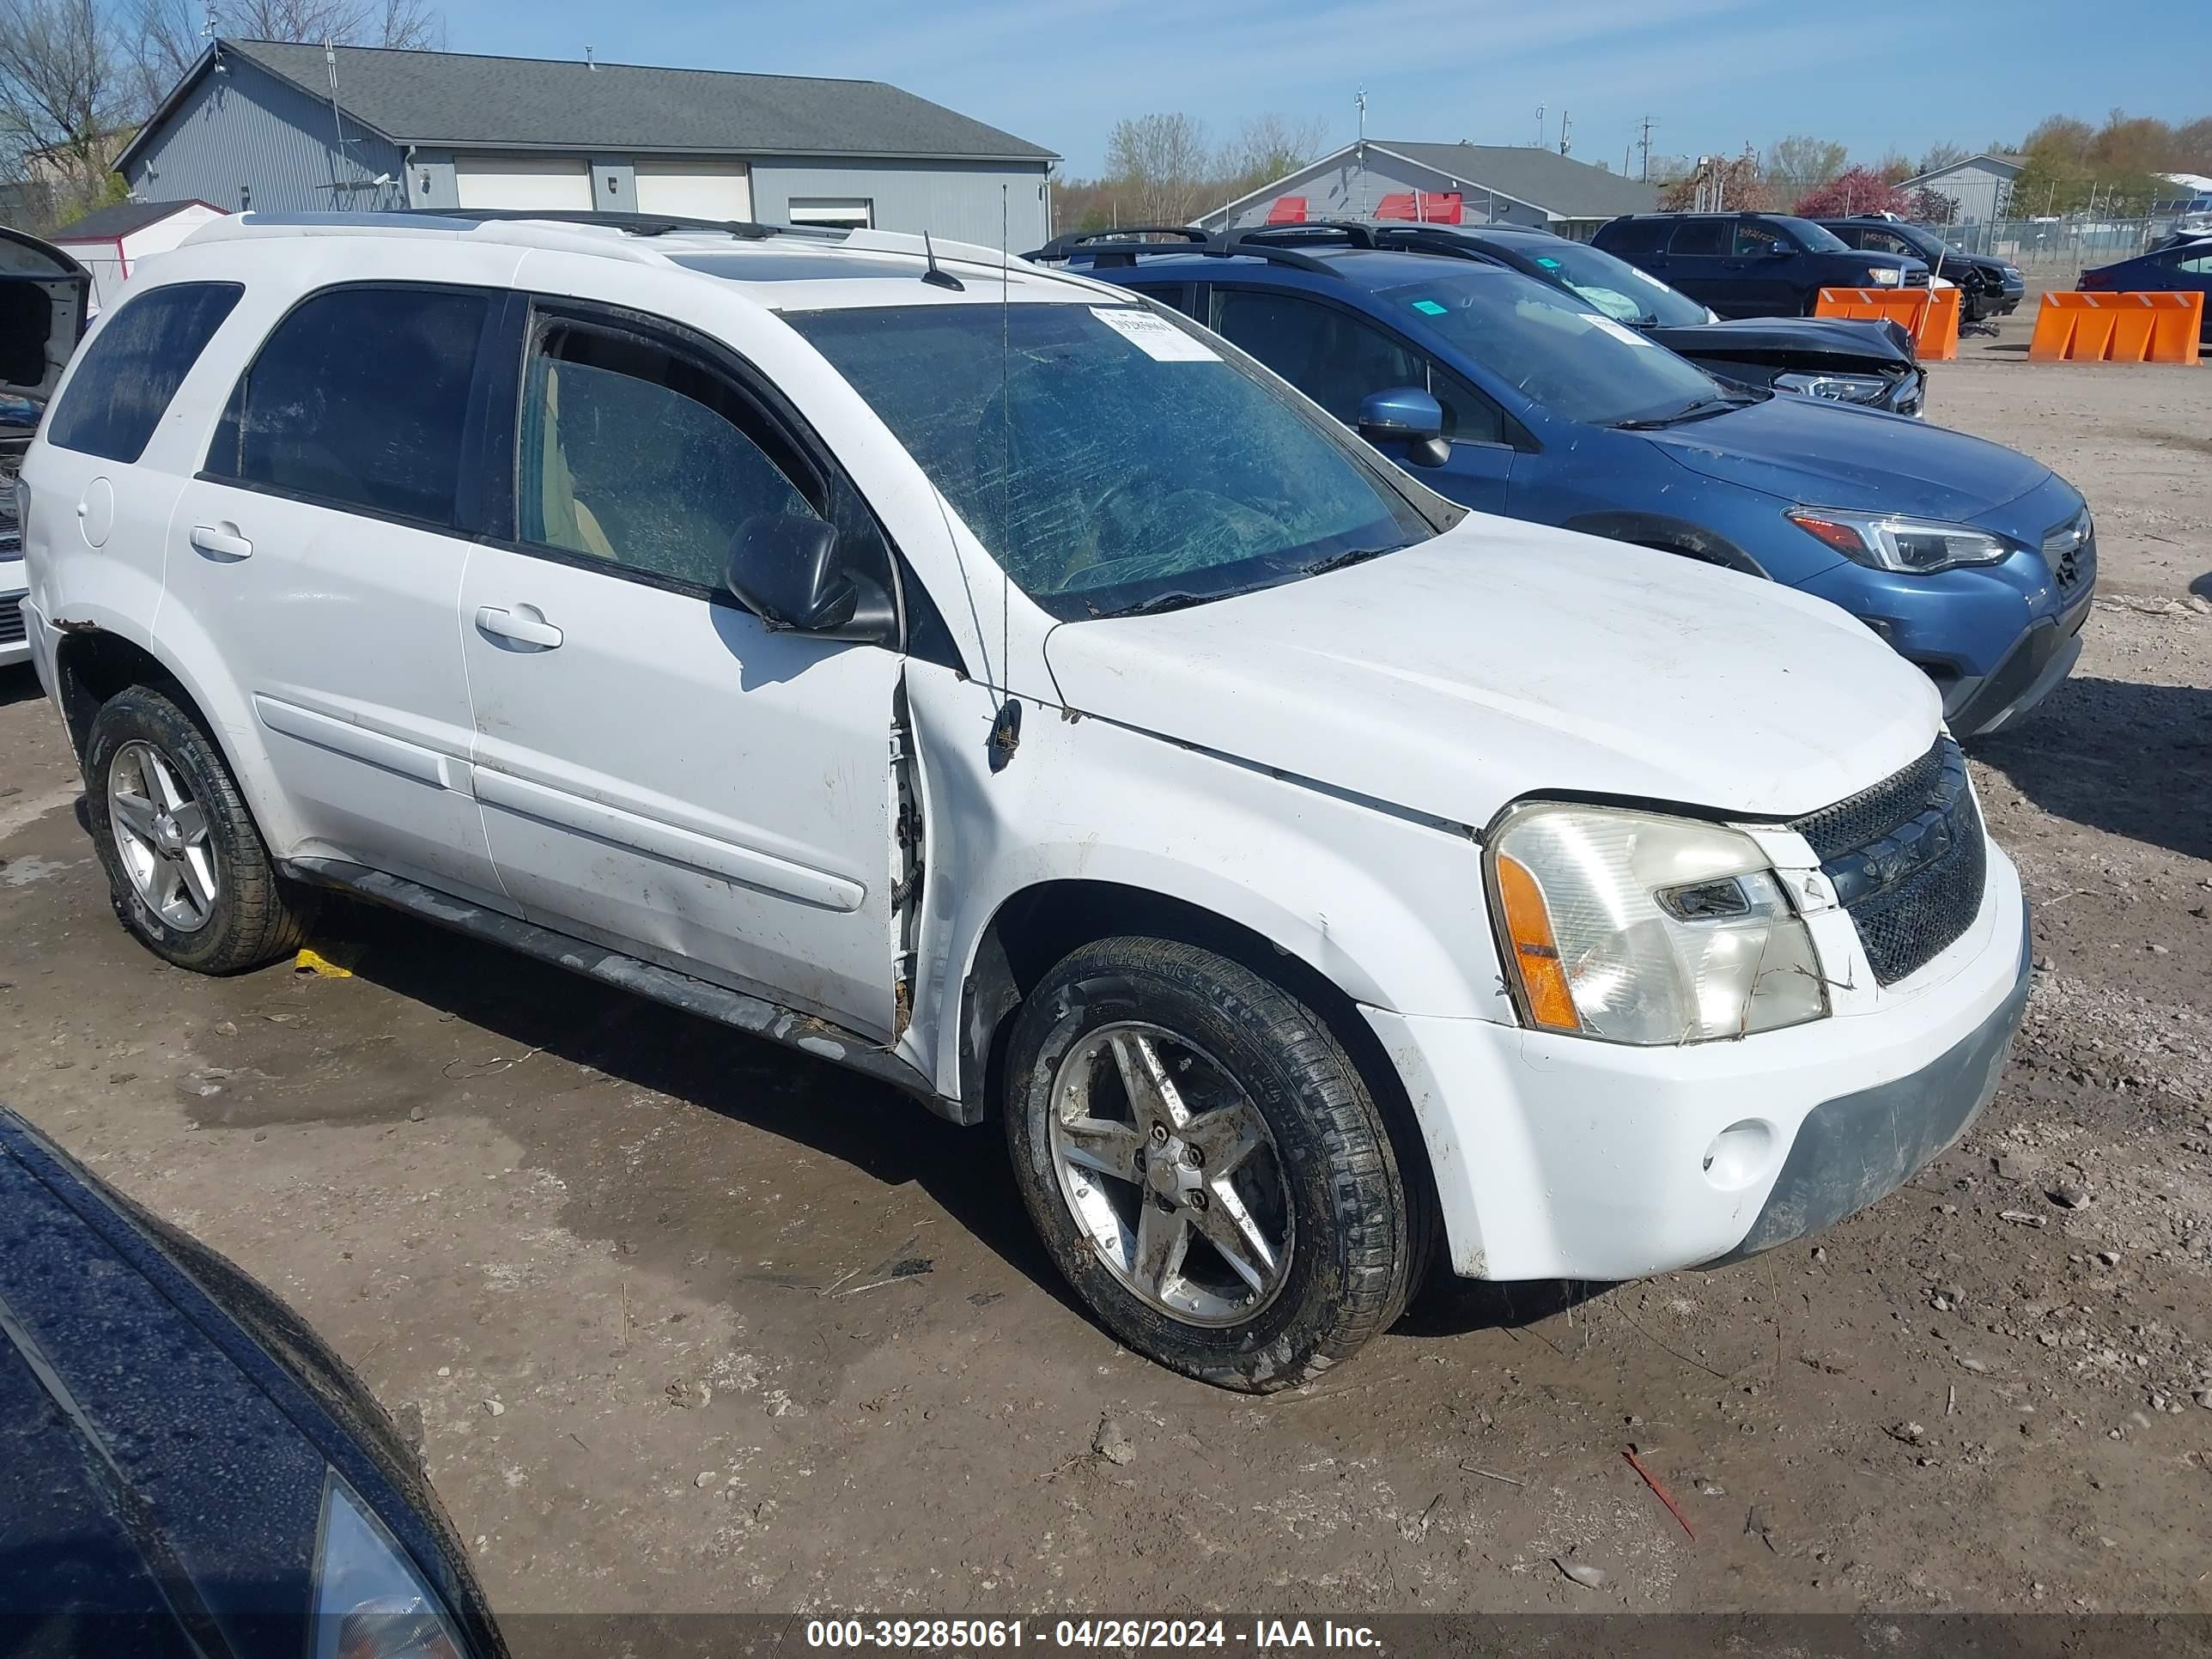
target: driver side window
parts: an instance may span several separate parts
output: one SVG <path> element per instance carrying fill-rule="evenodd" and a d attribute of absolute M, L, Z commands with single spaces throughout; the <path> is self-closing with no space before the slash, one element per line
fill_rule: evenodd
<path fill-rule="evenodd" d="M 1746 220 L 1736 222 L 1733 250 L 1736 256 L 1764 256 L 1774 252 L 1795 252 L 1790 238 L 1778 228 L 1755 220 Z"/>
<path fill-rule="evenodd" d="M 1420 355 L 1379 327 L 1335 307 L 1293 295 L 1216 286 L 1212 295 L 1212 328 L 1298 388 L 1344 424 L 1356 426 L 1360 402 L 1372 392 L 1401 386 L 1427 386 L 1425 363 Z"/>
<path fill-rule="evenodd" d="M 792 479 L 793 460 L 781 438 L 736 386 L 716 371 L 649 337 L 598 325 L 555 320 L 541 324 L 530 352 L 523 393 L 516 498 L 517 531 L 524 542 L 710 592 L 717 591 L 739 525 L 757 514 L 821 517 Z"/>

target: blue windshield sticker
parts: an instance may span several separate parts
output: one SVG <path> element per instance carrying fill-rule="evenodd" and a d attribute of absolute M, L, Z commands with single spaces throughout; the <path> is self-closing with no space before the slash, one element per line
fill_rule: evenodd
<path fill-rule="evenodd" d="M 1443 304 L 1426 298 L 1411 301 L 1413 308 L 1429 315 L 1446 315 L 1449 308 Z"/>
<path fill-rule="evenodd" d="M 1556 270 L 1559 268 L 1561 262 L 1554 258 L 1547 257 L 1539 257 L 1535 262 L 1547 270 Z"/>

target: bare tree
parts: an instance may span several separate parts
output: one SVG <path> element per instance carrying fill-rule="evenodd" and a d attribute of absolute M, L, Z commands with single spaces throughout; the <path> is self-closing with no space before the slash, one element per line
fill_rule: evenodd
<path fill-rule="evenodd" d="M 1226 198 L 1239 198 L 1293 171 L 1319 155 L 1327 139 L 1328 123 L 1318 118 L 1297 119 L 1276 112 L 1267 112 L 1244 119 L 1218 157 L 1218 192 Z"/>
<path fill-rule="evenodd" d="M 92 0 L 10 0 L 0 12 L 0 158 L 10 179 L 45 187 L 55 222 L 64 221 L 96 202 L 105 191 L 114 153 L 135 112 L 127 74 L 118 64 L 109 29 Z"/>
<path fill-rule="evenodd" d="M 1916 165 L 1914 176 L 1923 176 L 1967 159 L 1972 153 L 1965 145 L 1944 140 L 1932 145 L 1921 155 Z"/>
<path fill-rule="evenodd" d="M 1117 205 L 1126 209 L 1124 218 L 1139 223 L 1188 224 L 1210 196 L 1209 180 L 1212 162 L 1204 122 L 1184 112 L 1157 112 L 1115 123 L 1107 147 L 1107 171 Z"/>
<path fill-rule="evenodd" d="M 427 0 L 226 0 L 216 17 L 221 32 L 233 38 L 295 43 L 377 46 L 415 49 L 438 49 L 446 42 L 442 14 Z M 137 94 L 149 112 L 183 76 L 208 46 L 204 0 L 132 0 L 131 53 L 138 80 Z"/>
<path fill-rule="evenodd" d="M 1764 164 L 1765 177 L 1777 196 L 1789 200 L 1826 185 L 1843 173 L 1849 160 L 1845 145 L 1804 135 L 1790 135 L 1769 147 Z"/>

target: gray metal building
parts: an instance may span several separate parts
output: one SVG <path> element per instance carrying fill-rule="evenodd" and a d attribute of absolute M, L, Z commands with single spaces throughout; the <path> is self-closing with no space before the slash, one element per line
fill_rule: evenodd
<path fill-rule="evenodd" d="M 139 198 L 200 198 L 228 210 L 343 210 L 404 206 L 592 209 L 918 231 L 998 246 L 1003 210 L 1011 247 L 1033 246 L 1048 235 L 1049 151 L 883 82 L 392 50 L 216 40 L 169 94 L 116 164 Z"/>
<path fill-rule="evenodd" d="M 1367 140 L 1346 146 L 1197 219 L 1208 230 L 1328 218 L 1420 220 L 1431 222 L 1508 223 L 1543 227 L 1584 240 L 1610 218 L 1656 208 L 1655 187 L 1545 149 Z"/>
<path fill-rule="evenodd" d="M 1956 223 L 1973 224 L 2008 217 L 2015 211 L 2012 198 L 2014 184 L 2027 166 L 2024 156 L 1981 152 L 1941 168 L 1903 180 L 1898 187 L 1907 192 L 1926 190 L 1948 198 L 1954 205 Z M 2039 210 L 2037 204 L 2021 203 L 2017 206 L 2023 215 Z"/>

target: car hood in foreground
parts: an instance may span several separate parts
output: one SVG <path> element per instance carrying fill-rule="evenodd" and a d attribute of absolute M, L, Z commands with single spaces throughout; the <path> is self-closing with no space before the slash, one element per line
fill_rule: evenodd
<path fill-rule="evenodd" d="M 1060 625 L 1048 636 L 1046 658 L 1068 708 L 1455 823 L 1480 826 L 1514 798 L 1534 792 L 1571 792 L 1680 803 L 1748 817 L 1790 817 L 1835 802 L 1884 778 L 1926 751 L 1938 727 L 1939 703 L 1931 684 L 1842 611 L 1758 579 L 1668 555 L 1515 520 L 1474 514 L 1432 542 L 1340 571 L 1175 612 Z"/>
<path fill-rule="evenodd" d="M 1788 502 L 1971 522 L 2041 486 L 2051 475 L 2041 463 L 2000 446 L 1926 422 L 1813 398 L 1777 396 L 1729 413 L 1643 434 L 1680 465 L 1705 477 L 1758 490 Z"/>
<path fill-rule="evenodd" d="M 1856 368 L 1877 372 L 1909 368 L 1917 361 L 1910 334 L 1893 322 L 1833 318 L 1788 319 L 1759 318 L 1650 328 L 1643 331 L 1659 344 L 1687 356 L 1785 368 L 1805 367 L 1832 371 Z"/>

